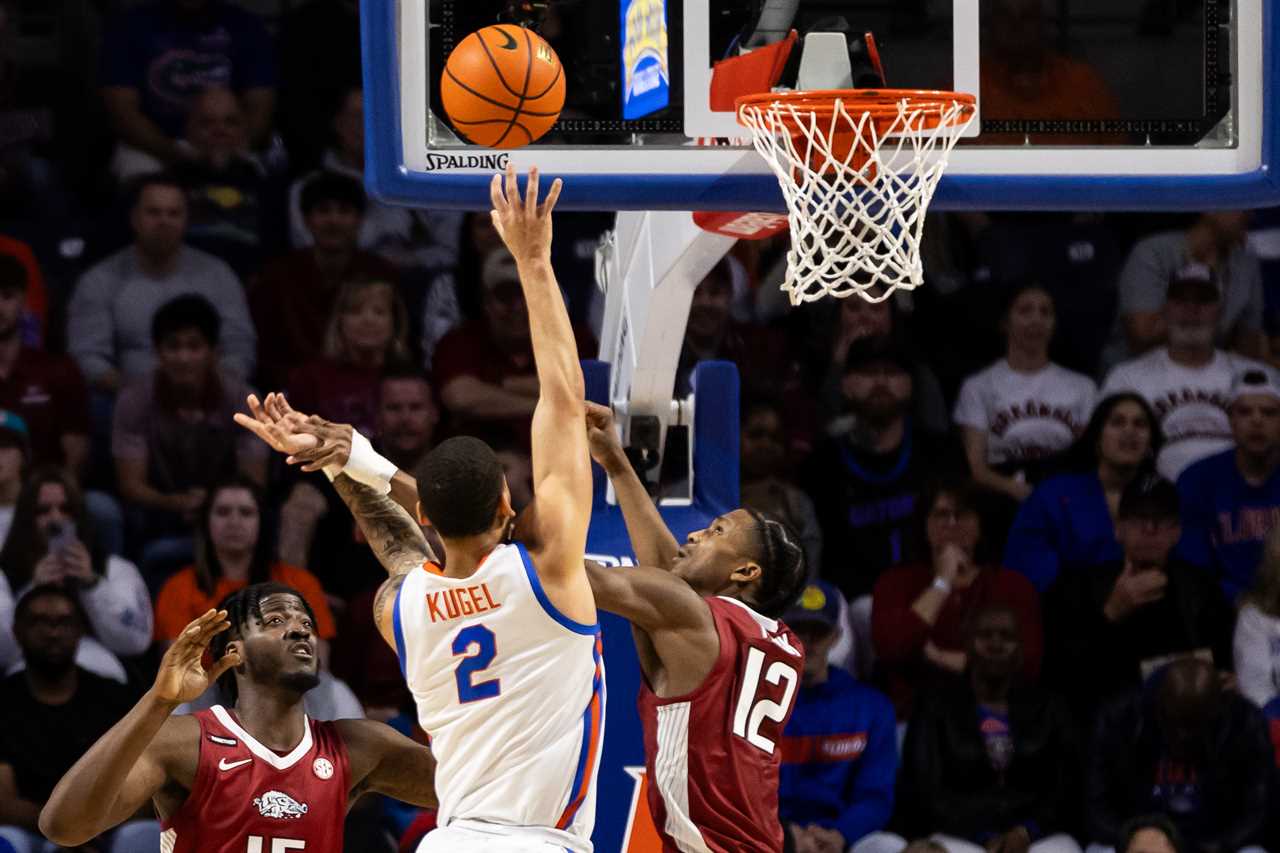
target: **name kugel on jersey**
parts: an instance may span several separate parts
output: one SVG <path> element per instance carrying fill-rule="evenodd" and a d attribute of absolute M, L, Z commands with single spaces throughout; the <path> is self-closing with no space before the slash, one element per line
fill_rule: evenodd
<path fill-rule="evenodd" d="M 495 602 L 486 582 L 475 585 L 454 589 L 428 592 L 424 595 L 431 622 L 447 621 L 462 617 L 467 617 L 498 609 L 502 606 L 501 602 Z"/>

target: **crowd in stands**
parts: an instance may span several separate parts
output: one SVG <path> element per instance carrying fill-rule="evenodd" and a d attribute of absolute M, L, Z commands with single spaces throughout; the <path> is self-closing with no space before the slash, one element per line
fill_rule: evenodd
<path fill-rule="evenodd" d="M 732 360 L 740 371 L 742 501 L 789 523 L 802 539 L 813 579 L 786 619 L 810 650 L 796 709 L 783 741 L 782 818 L 794 853 L 1026 853 L 1236 851 L 1280 842 L 1280 272 L 1250 247 L 1273 241 L 1271 212 L 1182 216 L 933 214 L 926 229 L 925 288 L 881 302 L 827 300 L 792 310 L 777 298 L 786 237 L 738 246 L 695 289 L 675 389 L 688 394 L 697 361 Z M 231 422 L 250 390 L 284 390 L 298 409 L 357 426 L 403 469 L 449 434 L 478 434 L 501 454 L 517 508 L 529 500 L 529 421 L 538 394 L 522 290 L 488 215 L 389 207 L 365 196 L 359 24 L 353 0 L 311 0 L 271 19 L 226 0 L 59 0 L 48 7 L 0 0 L 0 852 L 42 853 L 35 817 L 58 777 L 123 713 L 183 624 L 233 590 L 268 578 L 299 588 L 315 612 L 325 676 L 306 701 L 313 718 L 372 716 L 420 737 L 397 662 L 372 623 L 371 600 L 382 573 L 326 481 L 281 464 Z M 596 355 L 600 307 L 591 255 L 609 214 L 560 215 L 554 259 L 584 358 Z M 414 812 L 372 798 L 352 812 L 349 850 L 405 850 L 424 823 Z M 156 824 L 140 818 L 91 849 L 155 850 Z M 56 70 L 6 49 L 19 38 L 47 38 L 61 61 Z"/>

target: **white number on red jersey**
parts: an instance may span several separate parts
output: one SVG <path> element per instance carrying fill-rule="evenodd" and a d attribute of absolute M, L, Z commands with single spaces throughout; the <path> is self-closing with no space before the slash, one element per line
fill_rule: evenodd
<path fill-rule="evenodd" d="M 282 838 L 271 838 L 269 849 L 264 849 L 264 838 L 260 836 L 249 836 L 246 853 L 287 853 L 294 850 L 305 850 L 306 842 L 301 840 Z"/>
<path fill-rule="evenodd" d="M 734 715 L 733 732 L 772 756 L 777 744 L 759 731 L 766 718 L 780 724 L 785 718 L 792 702 L 799 679 L 796 669 L 783 661 L 774 661 L 764 674 L 764 680 L 775 686 L 785 681 L 786 685 L 781 703 L 757 696 L 760 686 L 761 672 L 766 656 L 760 648 L 751 647 L 748 651 L 746 671 Z"/>

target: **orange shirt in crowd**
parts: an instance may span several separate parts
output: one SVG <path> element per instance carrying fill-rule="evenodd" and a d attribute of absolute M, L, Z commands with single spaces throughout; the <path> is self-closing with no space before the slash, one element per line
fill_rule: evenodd
<path fill-rule="evenodd" d="M 206 595 L 198 588 L 195 566 L 188 566 L 169 578 L 157 596 L 155 611 L 155 638 L 160 641 L 175 640 L 187 624 L 216 605 L 226 596 L 246 586 L 246 581 L 220 578 L 212 595 Z M 328 641 L 336 635 L 335 622 L 319 580 L 307 570 L 276 561 L 270 568 L 270 580 L 289 586 L 299 591 L 315 613 L 317 636 Z"/>

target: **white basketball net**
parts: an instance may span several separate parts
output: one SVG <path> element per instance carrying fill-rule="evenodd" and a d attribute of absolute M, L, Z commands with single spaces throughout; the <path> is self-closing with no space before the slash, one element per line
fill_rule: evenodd
<path fill-rule="evenodd" d="M 778 101 L 740 106 L 738 120 L 752 131 L 754 145 L 778 177 L 786 200 L 791 237 L 787 276 L 782 286 L 794 306 L 829 294 L 841 299 L 855 293 L 871 302 L 883 301 L 899 289 L 912 290 L 923 282 L 920 248 L 926 211 L 950 153 L 972 118 L 972 106 L 958 101 L 913 103 L 905 98 L 897 103 L 897 114 L 879 128 L 869 112 L 851 112 L 836 98 L 832 115 L 824 117 L 802 106 Z M 854 140 L 848 151 L 832 149 L 837 134 Z"/>

